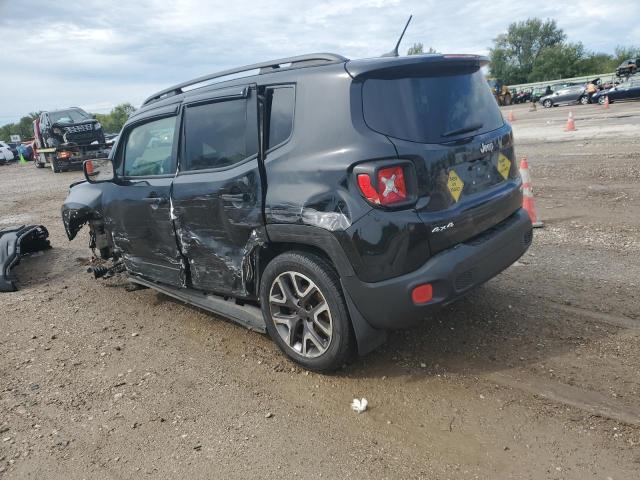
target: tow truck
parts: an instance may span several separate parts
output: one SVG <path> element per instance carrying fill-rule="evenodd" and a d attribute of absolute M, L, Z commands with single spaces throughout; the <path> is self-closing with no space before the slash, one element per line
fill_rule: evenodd
<path fill-rule="evenodd" d="M 106 144 L 101 124 L 88 113 L 76 106 L 61 110 L 43 112 L 33 121 L 34 135 L 34 163 L 37 168 L 43 168 L 48 164 L 55 174 L 76 167 L 81 167 L 84 160 L 107 157 L 110 149 Z"/>

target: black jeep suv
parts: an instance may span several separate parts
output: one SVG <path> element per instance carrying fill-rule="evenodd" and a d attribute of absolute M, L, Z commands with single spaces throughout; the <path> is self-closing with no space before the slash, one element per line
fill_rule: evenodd
<path fill-rule="evenodd" d="M 125 125 L 110 158 L 85 161 L 86 182 L 73 185 L 61 211 L 69 239 L 73 239 L 83 224 L 90 224 L 90 246 L 128 272 L 131 280 L 269 334 L 287 355 L 310 370 L 330 370 L 342 365 L 355 350 L 364 355 L 384 341 L 387 330 L 415 325 L 436 308 L 449 303 L 506 269 L 528 249 L 532 239 L 532 225 L 522 206 L 522 186 L 515 160 L 511 127 L 505 123 L 480 70 L 487 58 L 468 55 L 423 55 L 352 60 L 333 54 L 313 54 L 258 64 L 202 77 L 151 95 Z"/>
<path fill-rule="evenodd" d="M 55 173 L 68 169 L 76 165 L 80 166 L 85 159 L 107 156 L 108 150 L 105 145 L 105 139 L 101 124 L 88 113 L 77 107 L 72 107 L 62 110 L 43 112 L 34 121 L 34 134 L 38 155 L 34 156 L 35 167 L 43 168 L 48 162 Z"/>

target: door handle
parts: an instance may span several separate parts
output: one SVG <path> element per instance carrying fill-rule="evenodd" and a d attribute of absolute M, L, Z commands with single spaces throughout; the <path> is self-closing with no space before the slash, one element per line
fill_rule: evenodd
<path fill-rule="evenodd" d="M 147 197 L 143 198 L 143 201 L 153 204 L 158 205 L 162 205 L 168 202 L 168 198 L 163 196 L 156 196 L 156 195 L 152 193 Z"/>
<path fill-rule="evenodd" d="M 240 193 L 236 194 L 221 194 L 220 197 L 222 200 L 232 202 L 245 202 L 249 201 L 250 197 L 251 196 L 247 193 Z"/>

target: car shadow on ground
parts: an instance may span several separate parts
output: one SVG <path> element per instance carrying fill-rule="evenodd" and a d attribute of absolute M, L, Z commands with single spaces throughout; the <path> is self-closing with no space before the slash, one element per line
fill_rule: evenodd
<path fill-rule="evenodd" d="M 387 342 L 369 354 L 356 358 L 342 369 L 332 374 L 338 377 L 367 378 L 410 376 L 418 374 L 434 375 L 451 374 L 467 375 L 490 373 L 516 367 L 522 367 L 570 352 L 579 345 L 584 345 L 617 332 L 618 328 L 606 325 L 595 328 L 592 320 L 581 317 L 579 313 L 568 313 L 548 298 L 544 303 L 528 299 L 512 288 L 506 288 L 502 280 L 487 283 L 428 318 L 419 326 L 406 330 L 390 331 Z M 220 317 L 157 292 L 150 297 L 155 305 L 165 302 L 184 306 L 191 310 L 203 313 L 209 328 L 215 329 Z M 272 348 L 274 353 L 279 354 L 277 346 L 260 333 L 260 338 L 249 340 L 259 350 Z M 240 335 L 245 329 L 229 320 Z"/>
<path fill-rule="evenodd" d="M 494 372 L 516 367 L 521 367 L 565 354 L 575 348 L 616 332 L 618 328 L 611 326 L 593 328 L 593 323 L 586 322 L 578 313 L 571 314 L 554 308 L 553 302 L 547 301 L 543 304 L 529 300 L 523 301 L 523 297 L 515 292 L 503 289 L 498 282 L 490 282 L 425 320 L 423 324 L 412 329 L 390 332 L 388 341 L 378 349 L 359 359 L 338 374 L 359 378 L 405 376 L 423 372 L 428 375 L 451 374 L 469 375 Z"/>

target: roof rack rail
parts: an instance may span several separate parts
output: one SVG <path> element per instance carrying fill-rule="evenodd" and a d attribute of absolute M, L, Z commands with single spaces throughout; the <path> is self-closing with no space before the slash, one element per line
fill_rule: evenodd
<path fill-rule="evenodd" d="M 259 69 L 259 74 L 276 71 L 282 68 L 300 68 L 305 66 L 320 65 L 327 63 L 346 62 L 347 58 L 337 54 L 327 53 L 314 53 L 309 54 L 263 62 L 205 75 L 173 86 L 156 93 L 145 100 L 142 105 L 143 106 L 167 97 L 184 93 L 184 88 L 211 80 L 253 70 Z M 284 67 L 281 65 L 289 65 Z"/>

